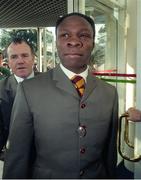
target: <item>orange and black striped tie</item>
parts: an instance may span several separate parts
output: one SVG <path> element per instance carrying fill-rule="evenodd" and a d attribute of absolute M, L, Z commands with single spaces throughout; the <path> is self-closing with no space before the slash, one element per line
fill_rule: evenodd
<path fill-rule="evenodd" d="M 85 81 L 83 77 L 76 75 L 71 79 L 71 80 L 73 84 L 74 84 L 77 91 L 80 97 L 82 97 L 85 89 Z"/>

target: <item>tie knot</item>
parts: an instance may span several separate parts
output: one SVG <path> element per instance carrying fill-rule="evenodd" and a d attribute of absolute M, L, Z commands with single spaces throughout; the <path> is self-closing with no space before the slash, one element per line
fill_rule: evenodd
<path fill-rule="evenodd" d="M 78 75 L 75 75 L 71 80 L 72 82 L 75 86 L 76 90 L 77 90 L 79 95 L 82 96 L 83 96 L 84 91 L 85 87 L 85 82 L 84 78 Z"/>

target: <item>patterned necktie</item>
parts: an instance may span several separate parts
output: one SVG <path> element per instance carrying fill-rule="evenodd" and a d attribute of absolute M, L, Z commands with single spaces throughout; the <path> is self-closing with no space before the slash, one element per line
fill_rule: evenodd
<path fill-rule="evenodd" d="M 71 79 L 71 80 L 75 87 L 80 97 L 82 97 L 85 89 L 85 81 L 83 77 L 76 75 Z"/>

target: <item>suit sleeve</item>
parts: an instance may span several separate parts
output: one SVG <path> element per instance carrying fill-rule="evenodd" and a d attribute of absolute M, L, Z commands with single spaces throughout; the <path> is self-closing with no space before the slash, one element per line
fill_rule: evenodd
<path fill-rule="evenodd" d="M 5 158 L 3 173 L 3 178 L 6 179 L 20 179 L 24 178 L 25 179 L 30 178 L 29 175 L 31 171 L 30 167 L 31 165 L 31 153 L 33 145 L 33 128 L 32 115 L 30 111 L 29 106 L 26 99 L 22 85 L 23 84 L 19 84 L 18 87 L 17 92 L 13 106 L 11 118 L 10 131 L 8 140 L 7 145 L 6 157 Z"/>
<path fill-rule="evenodd" d="M 5 145 L 7 140 L 8 132 L 9 117 L 11 112 L 10 113 L 10 108 L 8 108 L 12 106 L 10 106 L 11 104 L 11 103 L 7 97 L 7 94 L 5 88 L 5 79 L 3 82 L 3 79 L 0 83 L 0 151 L 2 150 Z"/>
<path fill-rule="evenodd" d="M 0 98 L 0 152 L 1 152 L 5 143 L 4 129 L 3 115 L 2 112 L 2 101 Z"/>
<path fill-rule="evenodd" d="M 117 92 L 115 89 L 115 94 L 113 104 L 113 109 L 111 117 L 111 123 L 109 128 L 109 132 L 108 136 L 107 143 L 105 146 L 105 152 L 107 153 L 103 153 L 107 156 L 103 159 L 106 159 L 105 165 L 106 163 L 106 165 L 109 178 L 110 178 L 114 179 L 116 176 L 117 157 L 117 139 L 118 123 L 118 97 Z"/>

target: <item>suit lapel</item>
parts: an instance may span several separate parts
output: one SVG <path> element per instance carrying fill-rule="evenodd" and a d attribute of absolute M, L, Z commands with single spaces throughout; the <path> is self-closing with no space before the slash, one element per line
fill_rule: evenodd
<path fill-rule="evenodd" d="M 10 97 L 15 97 L 18 83 L 13 74 L 10 76 L 9 75 L 6 85 L 6 90 L 8 93 L 9 95 L 10 93 Z M 40 72 L 35 72 L 34 74 L 35 76 L 41 74 Z"/>
<path fill-rule="evenodd" d="M 82 101 L 86 100 L 88 97 L 93 91 L 96 87 L 97 85 L 97 80 L 91 72 L 88 73 L 87 81 L 84 93 L 83 98 L 82 96 Z"/>
<path fill-rule="evenodd" d="M 78 99 L 80 99 L 80 97 L 77 92 L 75 88 L 72 83 L 64 73 L 61 69 L 60 66 L 57 66 L 57 67 L 53 69 L 53 80 L 57 81 L 56 82 L 56 86 L 62 90 L 67 92 L 68 93 L 72 94 L 72 95 Z M 96 87 L 97 85 L 97 81 L 96 77 L 94 77 L 90 71 L 88 74 L 86 86 L 83 97 L 82 97 L 81 101 L 83 101 L 87 99 L 92 92 Z"/>
<path fill-rule="evenodd" d="M 53 69 L 53 80 L 57 81 L 56 82 L 56 86 L 60 89 L 70 94 L 79 99 L 80 99 L 80 98 L 74 86 L 70 80 L 69 79 L 64 73 L 61 69 L 60 66 L 57 66 L 57 67 Z"/>
<path fill-rule="evenodd" d="M 6 90 L 10 97 L 14 98 L 16 93 L 17 86 L 18 84 L 14 76 L 15 75 L 11 75 L 8 79 L 8 81 L 6 85 Z"/>

